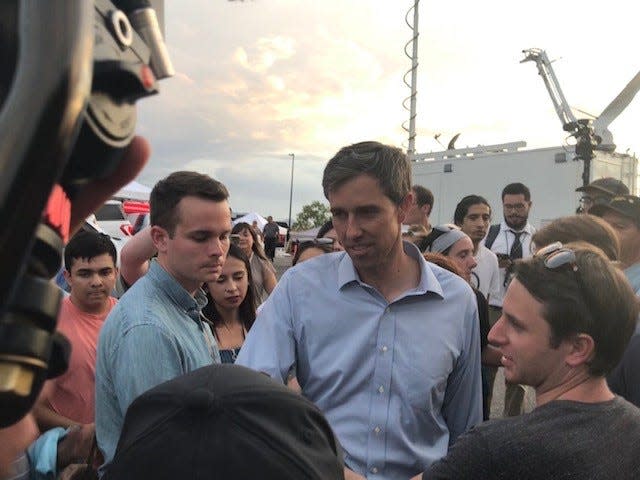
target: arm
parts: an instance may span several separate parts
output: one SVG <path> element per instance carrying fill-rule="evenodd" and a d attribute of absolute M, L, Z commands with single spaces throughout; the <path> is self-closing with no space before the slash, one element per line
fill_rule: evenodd
<path fill-rule="evenodd" d="M 138 279 L 145 275 L 149 267 L 149 259 L 157 252 L 150 235 L 151 227 L 146 227 L 128 240 L 122 248 L 120 262 L 120 274 L 129 286 L 133 285 Z"/>
<path fill-rule="evenodd" d="M 266 261 L 261 262 L 262 267 L 263 283 L 263 287 L 269 295 L 275 289 L 277 282 L 275 272 L 270 262 Z"/>
<path fill-rule="evenodd" d="M 502 476 L 492 468 L 491 460 L 492 455 L 486 446 L 485 440 L 475 429 L 470 432 L 460 437 L 456 443 L 450 448 L 446 456 L 442 459 L 434 463 L 421 477 L 425 480 L 443 480 L 447 479 L 464 480 L 479 480 L 493 478 L 502 478 Z"/>
<path fill-rule="evenodd" d="M 500 298 L 501 286 L 500 274 L 498 261 L 497 257 L 493 253 L 491 263 L 491 269 L 492 271 L 490 279 L 490 285 L 488 294 L 487 298 L 488 302 L 493 296 L 493 298 L 497 297 Z"/>
<path fill-rule="evenodd" d="M 297 343 L 293 327 L 294 319 L 292 301 L 292 296 L 289 291 L 291 287 L 289 282 L 290 276 L 287 271 L 261 310 L 254 324 L 248 334 L 236 361 L 236 364 L 245 366 L 266 374 L 280 381 L 285 382 L 289 371 L 296 362 L 296 353 Z"/>
<path fill-rule="evenodd" d="M 457 437 L 467 431 L 473 426 L 482 422 L 482 390 L 481 379 L 479 323 L 476 296 L 468 289 L 460 293 L 460 301 L 466 301 L 465 319 L 462 332 L 463 344 L 461 353 L 448 380 L 442 410 L 443 414 L 450 432 L 449 442 L 450 446 L 456 441 Z"/>
<path fill-rule="evenodd" d="M 61 427 L 66 429 L 80 424 L 54 411 L 51 407 L 47 397 L 44 394 L 39 397 L 34 406 L 32 411 L 39 429 L 43 432 L 56 427 Z"/>

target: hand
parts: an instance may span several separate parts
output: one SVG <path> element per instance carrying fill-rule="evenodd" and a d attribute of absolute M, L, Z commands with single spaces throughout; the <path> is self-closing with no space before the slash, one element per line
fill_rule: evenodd
<path fill-rule="evenodd" d="M 366 480 L 366 477 L 360 475 L 351 470 L 346 467 L 344 469 L 344 476 L 345 480 Z"/>
<path fill-rule="evenodd" d="M 71 464 L 84 464 L 89 455 L 95 434 L 95 423 L 78 425 L 70 428 L 66 436 L 58 442 L 57 461 L 57 467 L 59 471 Z"/>
<path fill-rule="evenodd" d="M 505 268 L 505 269 L 509 268 L 512 264 L 512 260 L 507 257 L 499 257 L 498 260 L 499 268 Z"/>
<path fill-rule="evenodd" d="M 114 171 L 107 177 L 91 181 L 78 192 L 72 202 L 70 228 L 71 233 L 75 232 L 82 224 L 87 216 L 91 214 L 116 192 L 135 178 L 146 164 L 150 155 L 150 145 L 144 138 L 136 136 L 127 148 L 121 161 Z"/>
<path fill-rule="evenodd" d="M 410 480 L 422 480 L 423 478 L 423 473 L 421 473 L 411 478 Z"/>

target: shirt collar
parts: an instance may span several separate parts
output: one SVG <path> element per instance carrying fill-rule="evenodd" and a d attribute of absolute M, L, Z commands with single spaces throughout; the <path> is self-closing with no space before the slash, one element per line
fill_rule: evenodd
<path fill-rule="evenodd" d="M 420 280 L 417 286 L 413 289 L 405 293 L 408 294 L 424 294 L 431 291 L 441 297 L 445 297 L 440 283 L 417 247 L 409 242 L 403 240 L 403 249 L 406 254 L 418 262 L 420 269 Z M 338 267 L 338 286 L 340 290 L 347 285 L 355 282 L 362 286 L 366 285 L 360 278 L 349 255 L 345 252 L 340 261 Z"/>
<path fill-rule="evenodd" d="M 527 223 L 523 229 L 518 231 L 527 233 L 529 235 L 533 235 L 533 229 L 532 225 L 528 222 Z M 508 231 L 512 232 L 517 231 L 507 225 L 504 219 L 501 222 L 501 231 Z"/>
<path fill-rule="evenodd" d="M 156 259 L 151 259 L 150 266 L 147 275 L 156 284 L 171 298 L 173 302 L 185 309 L 187 312 L 194 309 L 201 310 L 208 302 L 207 298 L 202 289 L 198 289 L 193 297 L 158 263 Z"/>

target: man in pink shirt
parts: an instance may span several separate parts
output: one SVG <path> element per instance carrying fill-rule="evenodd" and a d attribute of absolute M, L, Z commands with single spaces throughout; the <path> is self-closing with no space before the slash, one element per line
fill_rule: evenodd
<path fill-rule="evenodd" d="M 116 250 L 108 235 L 82 231 L 73 237 L 65 248 L 65 277 L 71 289 L 70 295 L 63 300 L 58 317 L 57 329 L 68 338 L 72 347 L 68 371 L 64 374 L 50 381 L 34 407 L 33 411 L 39 427 L 43 431 L 56 427 L 68 428 L 75 425 L 84 425 L 92 430 L 95 416 L 95 377 L 96 349 L 99 332 L 105 319 L 117 301 L 111 294 L 117 278 L 116 257 Z"/>

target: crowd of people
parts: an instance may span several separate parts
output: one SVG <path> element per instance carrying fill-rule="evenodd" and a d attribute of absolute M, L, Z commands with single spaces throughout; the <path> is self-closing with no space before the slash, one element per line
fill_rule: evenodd
<path fill-rule="evenodd" d="M 554 220 L 538 230 L 527 220 L 533 204 L 531 191 L 520 181 L 502 187 L 502 219 L 493 225 L 494 207 L 478 193 L 461 198 L 447 225 L 431 225 L 430 215 L 436 199 L 426 187 L 411 184 L 411 163 L 400 149 L 373 141 L 343 147 L 326 165 L 321 183 L 333 216 L 313 238 L 299 243 L 290 267 L 278 281 L 272 263 L 279 230 L 272 217 L 263 229 L 242 222 L 232 227 L 227 187 L 207 175 L 180 170 L 155 184 L 150 197 L 150 226 L 135 235 L 123 248 L 119 262 L 108 236 L 80 231 L 65 249 L 64 277 L 71 289 L 60 310 L 58 328 L 73 344 L 68 372 L 47 383 L 32 412 L 42 435 L 25 450 L 13 452 L 13 478 L 72 478 L 95 468 L 103 479 L 260 477 L 279 479 L 580 479 L 637 478 L 640 473 L 640 201 L 618 180 L 605 177 L 577 190 L 583 194 L 579 214 Z M 490 419 L 496 372 L 501 366 L 505 382 L 502 418 Z"/>

